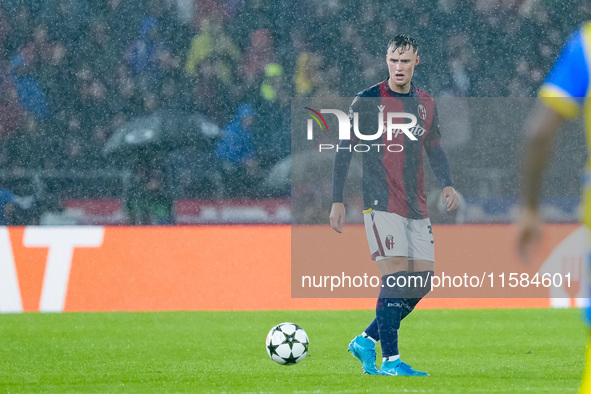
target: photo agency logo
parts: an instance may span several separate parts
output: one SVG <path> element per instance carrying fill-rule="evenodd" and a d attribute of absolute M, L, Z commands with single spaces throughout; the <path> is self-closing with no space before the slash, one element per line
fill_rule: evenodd
<path fill-rule="evenodd" d="M 351 140 L 351 127 L 355 136 L 360 142 L 346 146 L 339 146 L 338 144 L 318 143 L 318 151 L 329 150 L 343 150 L 359 152 L 368 152 L 372 150 L 394 152 L 402 152 L 404 148 L 403 145 L 395 142 L 397 138 L 407 136 L 410 140 L 415 141 L 425 133 L 425 129 L 417 124 L 417 119 L 415 115 L 405 112 L 390 112 L 384 113 L 385 106 L 378 105 L 377 121 L 378 129 L 374 134 L 365 134 L 360 131 L 359 126 L 359 113 L 352 111 L 348 114 L 343 111 L 336 109 L 320 109 L 320 112 L 309 107 L 303 107 L 310 112 L 307 114 L 311 117 L 307 121 L 307 140 L 312 141 L 314 138 L 314 123 L 317 124 L 321 131 L 329 131 L 326 120 L 322 114 L 331 114 L 336 116 L 338 123 L 338 136 L 339 140 Z M 383 134 L 386 134 L 386 140 L 389 143 L 383 143 Z M 398 124 L 399 119 L 404 121 Z"/>

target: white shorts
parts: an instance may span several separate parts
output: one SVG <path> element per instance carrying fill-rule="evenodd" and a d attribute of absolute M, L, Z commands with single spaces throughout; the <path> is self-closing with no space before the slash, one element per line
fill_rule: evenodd
<path fill-rule="evenodd" d="M 372 210 L 368 212 L 364 212 L 364 220 L 367 238 L 371 254 L 372 259 L 377 261 L 391 257 L 408 257 L 409 260 L 424 260 L 434 262 L 434 244 L 430 219 L 411 219 L 405 218 L 397 214 L 388 212 Z"/>

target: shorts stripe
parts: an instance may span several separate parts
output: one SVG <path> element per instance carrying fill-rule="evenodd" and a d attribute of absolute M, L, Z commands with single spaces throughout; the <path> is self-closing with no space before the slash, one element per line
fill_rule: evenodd
<path fill-rule="evenodd" d="M 396 257 L 406 257 L 410 260 L 419 260 L 434 261 L 434 254 L 433 235 L 430 230 L 431 224 L 429 219 L 413 219 L 405 218 L 395 213 L 374 210 L 373 212 L 364 215 L 364 226 L 372 260 L 378 261 L 383 258 Z M 381 237 L 385 234 L 388 235 L 387 239 Z"/>
<path fill-rule="evenodd" d="M 374 220 L 373 223 L 373 227 L 372 225 L 373 230 L 377 243 L 379 249 L 379 253 L 378 256 L 385 256 L 385 255 L 378 231 L 378 230 Z M 374 258 L 373 254 L 372 257 L 373 258 Z"/>

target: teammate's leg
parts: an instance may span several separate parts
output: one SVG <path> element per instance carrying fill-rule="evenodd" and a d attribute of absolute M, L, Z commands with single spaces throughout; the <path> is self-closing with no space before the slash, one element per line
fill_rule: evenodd
<path fill-rule="evenodd" d="M 586 394 L 591 393 L 591 336 L 587 343 L 587 347 L 585 353 L 586 353 L 585 368 L 579 392 L 581 394 Z"/>
<path fill-rule="evenodd" d="M 579 392 L 581 394 L 586 394 L 591 393 L 591 331 L 590 329 L 585 354 L 585 367 Z M 584 313 L 583 319 L 588 328 L 591 328 L 591 304 L 585 308 Z M 587 253 L 587 258 L 586 263 L 588 268 L 591 268 L 591 251 Z M 587 294 L 591 299 L 591 286 L 588 282 Z M 591 246 L 591 241 L 589 241 L 588 248 L 590 244 Z"/>

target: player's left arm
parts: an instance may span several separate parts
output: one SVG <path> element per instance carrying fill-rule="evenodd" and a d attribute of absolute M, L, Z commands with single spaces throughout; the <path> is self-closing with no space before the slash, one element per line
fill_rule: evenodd
<path fill-rule="evenodd" d="M 442 146 L 437 113 L 436 108 L 432 122 L 432 126 L 427 136 L 423 141 L 423 145 L 428 155 L 431 167 L 436 177 L 439 181 L 443 188 L 441 196 L 441 203 L 446 205 L 447 211 L 456 210 L 459 204 L 459 198 L 455 190 L 451 169 L 446 153 Z"/>
<path fill-rule="evenodd" d="M 591 25 L 587 23 L 582 28 L 575 31 L 567 41 L 538 94 L 540 99 L 525 124 L 525 145 L 523 175 L 524 182 L 522 191 L 523 203 L 523 209 L 518 224 L 517 251 L 522 261 L 527 262 L 534 247 L 541 235 L 542 223 L 538 210 L 538 198 L 542 183 L 543 173 L 551 153 L 551 149 L 558 130 L 565 119 L 577 117 L 587 96 L 590 78 L 588 61 L 585 54 Z"/>
<path fill-rule="evenodd" d="M 441 202 L 442 204 L 446 203 L 446 207 L 447 211 L 451 211 L 457 209 L 459 204 L 459 198 L 455 190 L 449 161 L 443 148 L 441 144 L 425 148 L 430 161 L 431 167 L 436 177 L 444 188 L 441 195 Z"/>

